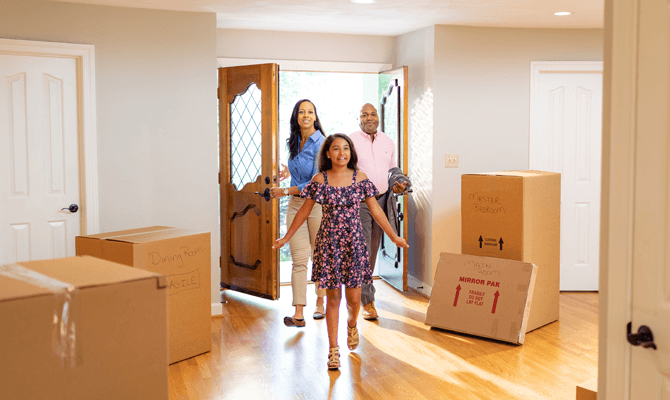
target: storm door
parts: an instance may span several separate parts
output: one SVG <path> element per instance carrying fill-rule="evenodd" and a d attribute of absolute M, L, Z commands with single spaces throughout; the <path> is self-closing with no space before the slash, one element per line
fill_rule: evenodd
<path fill-rule="evenodd" d="M 408 132 L 407 77 L 408 69 L 406 66 L 398 69 L 379 73 L 379 83 L 382 93 L 380 104 L 381 130 L 393 140 L 396 146 L 397 164 L 404 174 L 408 174 Z M 377 268 L 379 276 L 397 289 L 403 291 L 408 291 L 407 249 L 399 249 L 390 239 L 387 235 L 383 234 L 379 252 L 377 256 Z M 393 201 L 399 217 L 389 221 L 397 230 L 398 234 L 404 238 L 408 239 L 408 229 L 405 218 L 408 214 L 407 192 L 399 195 L 393 194 Z"/>

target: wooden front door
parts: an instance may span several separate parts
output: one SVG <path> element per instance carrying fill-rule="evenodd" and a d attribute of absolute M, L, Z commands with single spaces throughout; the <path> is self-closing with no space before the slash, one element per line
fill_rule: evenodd
<path fill-rule="evenodd" d="M 221 219 L 221 282 L 223 287 L 274 300 L 279 298 L 278 251 L 271 248 L 278 234 L 278 202 L 269 196 L 269 190 L 276 181 L 278 156 L 278 64 L 262 64 L 219 69 L 220 183 Z"/>
<path fill-rule="evenodd" d="M 408 143 L 408 110 L 407 101 L 408 97 L 407 86 L 408 82 L 407 77 L 408 69 L 406 66 L 397 69 L 380 73 L 380 86 L 383 91 L 380 102 L 381 130 L 389 136 L 396 145 L 397 165 L 406 175 L 408 171 L 407 147 Z M 393 243 L 387 235 L 383 234 L 377 259 L 378 275 L 397 289 L 403 291 L 408 291 L 408 276 L 407 255 L 408 249 L 400 249 Z M 408 238 L 408 225 L 405 219 L 408 214 L 408 203 L 403 195 L 394 195 L 394 202 L 398 215 L 398 219 L 388 221 L 396 227 L 399 235 L 406 239 Z"/>

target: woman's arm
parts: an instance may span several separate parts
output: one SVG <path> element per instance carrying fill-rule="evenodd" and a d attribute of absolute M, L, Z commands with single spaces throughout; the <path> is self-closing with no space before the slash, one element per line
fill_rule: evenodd
<path fill-rule="evenodd" d="M 272 249 L 278 249 L 284 246 L 292 237 L 301 225 L 305 222 L 309 215 L 315 203 L 314 199 L 306 199 L 296 214 L 293 221 L 286 234 L 283 238 L 277 239 Z"/>
<path fill-rule="evenodd" d="M 383 230 L 396 246 L 405 248 L 409 247 L 405 239 L 397 235 L 393 230 L 385 214 L 374 197 L 369 197 L 365 199 L 365 202 L 368 206 L 373 217 Z"/>
<path fill-rule="evenodd" d="M 279 198 L 284 196 L 283 192 L 284 188 L 278 187 L 274 187 L 270 189 L 270 193 L 271 197 L 275 198 Z M 293 186 L 288 188 L 288 195 L 300 195 L 300 190 L 297 186 Z"/>

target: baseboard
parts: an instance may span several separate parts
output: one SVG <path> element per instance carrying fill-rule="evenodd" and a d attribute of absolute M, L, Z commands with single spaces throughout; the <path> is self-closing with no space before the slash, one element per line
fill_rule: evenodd
<path fill-rule="evenodd" d="M 408 287 L 413 290 L 427 298 L 431 298 L 430 297 L 432 290 L 432 286 L 425 283 L 415 278 L 408 274 Z"/>
<path fill-rule="evenodd" d="M 214 316 L 220 316 L 223 314 L 222 309 L 223 311 L 222 304 L 220 303 L 212 303 L 211 306 L 211 315 Z"/>

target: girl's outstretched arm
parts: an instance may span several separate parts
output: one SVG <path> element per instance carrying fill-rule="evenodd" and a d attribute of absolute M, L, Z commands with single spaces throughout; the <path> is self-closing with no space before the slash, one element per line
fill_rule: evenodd
<path fill-rule="evenodd" d="M 314 199 L 305 199 L 305 201 L 296 214 L 292 223 L 287 232 L 285 236 L 281 238 L 276 240 L 273 249 L 278 249 L 284 246 L 292 237 L 301 225 L 305 222 L 309 215 L 315 203 Z"/>
<path fill-rule="evenodd" d="M 385 214 L 374 197 L 369 197 L 365 199 L 365 202 L 368 206 L 373 217 L 383 230 L 396 246 L 404 248 L 408 248 L 409 246 L 404 238 L 397 235 L 393 230 Z"/>
<path fill-rule="evenodd" d="M 305 222 L 309 215 L 316 201 L 313 199 L 306 198 L 303 204 L 296 214 L 293 221 L 286 234 L 283 238 L 277 239 L 273 248 L 278 249 L 284 246 L 292 237 L 300 226 Z M 312 177 L 312 181 L 315 181 L 320 183 L 324 183 L 325 181 L 322 173 L 318 173 Z"/>

